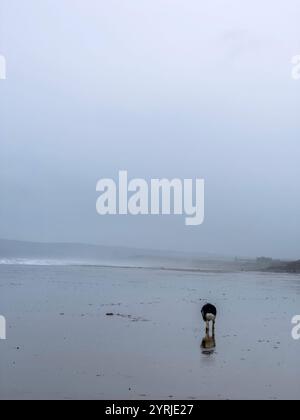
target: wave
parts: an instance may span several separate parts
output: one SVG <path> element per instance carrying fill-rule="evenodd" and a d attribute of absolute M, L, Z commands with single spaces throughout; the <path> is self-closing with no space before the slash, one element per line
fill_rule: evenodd
<path fill-rule="evenodd" d="M 16 258 L 0 258 L 0 265 L 16 265 L 37 266 L 61 266 L 74 265 L 75 263 L 70 261 L 56 260 L 48 260 L 36 259 Z"/>

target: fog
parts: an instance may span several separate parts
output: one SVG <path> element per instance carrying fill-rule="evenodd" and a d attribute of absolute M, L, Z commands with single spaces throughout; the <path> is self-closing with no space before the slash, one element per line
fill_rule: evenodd
<path fill-rule="evenodd" d="M 8 79 L 0 81 L 0 238 L 50 242 L 77 242 L 246 256 L 266 255 L 275 257 L 300 258 L 300 193 L 299 136 L 300 81 L 292 80 L 292 57 L 300 53 L 299 4 L 298 0 L 261 2 L 178 0 L 147 1 L 143 0 L 26 0 L 0 0 L 0 53 L 6 57 Z M 205 223 L 196 227 L 185 226 L 181 216 L 99 216 L 96 212 L 96 183 L 101 178 L 117 178 L 119 170 L 126 170 L 131 178 L 205 178 Z"/>

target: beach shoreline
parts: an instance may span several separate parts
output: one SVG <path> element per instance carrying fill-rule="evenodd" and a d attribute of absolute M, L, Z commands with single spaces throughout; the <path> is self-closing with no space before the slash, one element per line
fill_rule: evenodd
<path fill-rule="evenodd" d="M 298 383 L 300 368 L 295 363 L 300 345 L 291 338 L 291 317 L 297 313 L 300 290 L 300 279 L 297 275 L 239 272 L 204 272 L 102 267 L 72 266 L 2 266 L 0 268 L 0 307 L 7 320 L 8 328 L 7 341 L 0 341 L 0 399 L 211 399 L 296 399 L 300 397 Z M 216 332 L 216 351 L 209 356 L 202 354 L 200 346 L 204 333 L 204 327 L 199 310 L 206 301 L 213 301 L 219 309 Z M 252 375 L 259 370 L 261 375 Z"/>

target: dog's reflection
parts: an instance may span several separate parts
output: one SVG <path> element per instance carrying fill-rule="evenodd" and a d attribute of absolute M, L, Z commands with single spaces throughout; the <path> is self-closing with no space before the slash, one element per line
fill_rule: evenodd
<path fill-rule="evenodd" d="M 201 346 L 202 354 L 209 355 L 213 354 L 215 350 L 216 346 L 215 331 L 213 328 L 212 335 L 210 335 L 210 333 L 209 329 L 206 329 L 206 334 L 202 341 Z"/>

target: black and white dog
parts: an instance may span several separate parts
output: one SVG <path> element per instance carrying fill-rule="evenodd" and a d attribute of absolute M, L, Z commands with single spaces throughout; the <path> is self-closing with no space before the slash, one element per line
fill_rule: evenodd
<path fill-rule="evenodd" d="M 213 326 L 213 330 L 214 332 L 217 314 L 217 310 L 215 306 L 211 304 L 207 303 L 209 304 L 204 305 L 201 311 L 201 312 L 204 322 L 206 322 L 206 330 L 209 331 L 209 324 L 211 321 Z"/>

